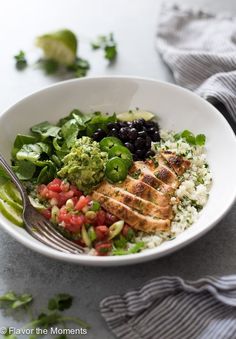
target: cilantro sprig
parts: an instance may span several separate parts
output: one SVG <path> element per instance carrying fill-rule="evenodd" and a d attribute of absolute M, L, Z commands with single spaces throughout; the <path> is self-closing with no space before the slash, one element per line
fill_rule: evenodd
<path fill-rule="evenodd" d="M 104 36 L 106 35 L 101 35 L 97 37 L 97 39 L 91 42 L 91 46 L 94 50 L 101 49 L 104 51 L 104 56 L 107 60 L 112 61 L 114 61 L 117 55 L 117 44 L 114 39 L 113 33 L 108 34 L 110 35 Z"/>
<path fill-rule="evenodd" d="M 22 329 L 32 329 L 34 333 L 30 335 L 29 339 L 36 339 L 42 335 L 36 333 L 36 329 L 49 329 L 57 325 L 65 329 L 68 324 L 73 324 L 79 326 L 84 329 L 89 329 L 90 325 L 84 321 L 77 317 L 73 316 L 64 315 L 63 312 L 71 307 L 73 301 L 73 297 L 68 294 L 62 293 L 56 295 L 48 301 L 47 310 L 32 318 Z M 4 309 L 9 309 L 13 310 L 18 309 L 25 310 L 32 303 L 33 299 L 32 295 L 28 294 L 17 294 L 10 291 L 1 296 L 0 297 L 0 302 L 4 304 Z M 15 335 L 10 332 L 9 327 L 6 332 L 3 336 L 8 339 L 18 339 Z M 65 334 L 60 334 L 56 339 L 68 339 L 68 336 Z"/>
<path fill-rule="evenodd" d="M 18 70 L 22 70 L 26 68 L 28 63 L 27 62 L 25 54 L 26 53 L 22 50 L 20 50 L 18 54 L 14 56 L 14 58 L 16 61 L 16 67 Z"/>
<path fill-rule="evenodd" d="M 185 130 L 182 132 L 174 135 L 174 139 L 177 140 L 178 140 L 182 138 L 186 140 L 186 142 L 190 144 L 191 145 L 204 146 L 206 141 L 206 136 L 203 134 L 199 134 L 195 136 L 192 132 L 188 130 Z"/>
<path fill-rule="evenodd" d="M 0 296 L 0 306 L 4 307 L 5 308 L 15 309 L 28 306 L 32 301 L 33 300 L 32 295 L 28 294 L 22 294 L 18 295 L 13 292 L 10 291 L 4 294 L 5 295 Z"/>

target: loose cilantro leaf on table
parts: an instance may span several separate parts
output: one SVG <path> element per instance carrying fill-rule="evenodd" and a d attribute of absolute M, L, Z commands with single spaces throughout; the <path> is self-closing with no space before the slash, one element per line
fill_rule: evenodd
<path fill-rule="evenodd" d="M 25 56 L 25 52 L 21 50 L 20 51 L 16 56 L 15 54 L 14 58 L 16 61 L 16 67 L 18 70 L 22 70 L 26 68 L 27 66 L 27 61 Z"/>
<path fill-rule="evenodd" d="M 50 299 L 48 303 L 48 309 L 51 310 L 56 310 L 63 311 L 66 309 L 70 308 L 72 304 L 73 298 L 68 294 L 59 294 L 52 298 Z"/>
<path fill-rule="evenodd" d="M 94 50 L 101 49 L 103 49 L 104 53 L 104 57 L 110 61 L 116 60 L 115 59 L 117 55 L 117 45 L 114 39 L 114 37 L 112 33 L 111 32 L 108 36 L 102 35 L 97 37 L 97 38 L 95 41 L 91 42 L 91 45 Z"/>
<path fill-rule="evenodd" d="M 9 329 L 9 327 L 4 335 L 3 333 L 3 337 L 9 339 L 17 339 L 17 337 L 15 335 L 11 334 Z"/>
<path fill-rule="evenodd" d="M 33 333 L 30 335 L 29 339 L 35 339 L 42 336 L 36 333 L 36 329 L 48 329 L 52 328 L 57 325 L 61 328 L 68 328 L 68 324 L 73 324 L 81 327 L 85 329 L 89 329 L 90 325 L 84 321 L 77 317 L 65 315 L 62 312 L 65 310 L 70 308 L 72 304 L 73 297 L 68 294 L 59 294 L 51 298 L 48 302 L 48 311 L 45 311 L 36 316 L 28 323 L 21 329 L 32 329 Z M 21 309 L 25 311 L 28 316 L 30 314 L 26 311 L 26 307 L 30 306 L 33 299 L 30 294 L 24 294 L 18 295 L 13 292 L 8 292 L 1 296 L 0 297 L 0 303 L 4 304 L 5 308 L 11 309 L 12 310 Z M 13 339 L 18 339 L 15 335 L 11 334 L 9 327 L 3 335 L 4 338 Z M 62 334 L 57 337 L 53 337 L 56 339 L 67 339 L 67 334 Z"/>
<path fill-rule="evenodd" d="M 7 308 L 16 309 L 21 307 L 25 307 L 27 305 L 32 302 L 32 296 L 29 294 L 24 294 L 18 295 L 13 292 L 8 292 L 1 296 L 0 297 L 0 305 Z"/>
<path fill-rule="evenodd" d="M 74 72 L 75 77 L 79 77 L 78 78 L 86 76 L 89 69 L 90 69 L 90 65 L 88 61 L 79 57 L 77 57 L 74 63 L 66 68 L 68 69 L 66 70 Z"/>

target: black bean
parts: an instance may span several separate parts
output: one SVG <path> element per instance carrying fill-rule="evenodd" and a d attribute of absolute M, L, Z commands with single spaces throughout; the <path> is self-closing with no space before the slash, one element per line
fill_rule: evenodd
<path fill-rule="evenodd" d="M 150 127 L 152 128 L 149 128 L 147 132 L 149 133 L 147 134 L 154 134 L 156 132 L 156 128 L 154 127 Z"/>
<path fill-rule="evenodd" d="M 96 130 L 93 134 L 93 139 L 96 141 L 100 141 L 107 135 L 105 131 L 101 129 Z"/>
<path fill-rule="evenodd" d="M 154 127 L 155 126 L 155 122 L 153 121 L 146 121 L 145 124 L 146 127 Z"/>
<path fill-rule="evenodd" d="M 137 129 L 138 130 L 142 130 L 143 126 L 141 122 L 138 120 L 134 120 L 133 123 L 133 127 Z"/>
<path fill-rule="evenodd" d="M 128 135 L 129 139 L 132 140 L 136 140 L 137 136 L 138 138 L 138 133 L 136 129 L 135 128 L 131 128 L 130 130 L 129 128 Z"/>
<path fill-rule="evenodd" d="M 119 129 L 119 125 L 116 123 L 108 123 L 107 126 L 108 130 L 112 130 L 113 128 L 117 130 Z"/>
<path fill-rule="evenodd" d="M 144 138 L 148 135 L 147 134 L 144 130 L 140 131 L 139 130 L 138 135 L 139 137 Z"/>
<path fill-rule="evenodd" d="M 155 131 L 153 135 L 151 137 L 153 142 L 154 141 L 155 142 L 160 141 L 160 135 L 158 131 Z"/>
<path fill-rule="evenodd" d="M 144 149 L 137 149 L 135 153 L 135 154 L 139 159 L 143 159 L 145 155 L 145 153 L 146 153 Z"/>
<path fill-rule="evenodd" d="M 131 153 L 134 153 L 135 147 L 134 149 L 134 145 L 129 142 L 127 142 L 123 145 L 126 147 L 130 150 Z"/>
<path fill-rule="evenodd" d="M 152 141 L 150 137 L 148 136 L 146 137 L 146 141 L 145 145 L 147 149 L 150 149 L 151 147 L 151 143 Z"/>
<path fill-rule="evenodd" d="M 135 142 L 135 145 L 136 149 L 143 149 L 141 148 L 145 147 L 146 140 L 142 138 L 138 137 Z"/>
<path fill-rule="evenodd" d="M 109 136 L 112 136 L 119 137 L 119 132 L 114 128 L 110 130 L 112 131 L 109 132 Z"/>

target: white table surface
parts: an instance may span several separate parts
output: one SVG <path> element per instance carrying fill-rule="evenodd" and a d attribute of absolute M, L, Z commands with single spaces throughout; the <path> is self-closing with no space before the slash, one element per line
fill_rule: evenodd
<path fill-rule="evenodd" d="M 34 40 L 36 36 L 53 30 L 65 27 L 74 31 L 79 37 L 80 42 L 79 51 L 80 56 L 89 59 L 91 63 L 90 75 L 116 74 L 144 76 L 173 82 L 172 76 L 157 54 L 154 46 L 155 30 L 158 19 L 158 13 L 162 2 L 157 0 L 25 0 L 1 0 L 0 7 L 0 112 L 24 96 L 61 79 L 47 76 L 33 66 L 22 72 L 18 72 L 14 66 L 13 56 L 21 49 L 25 50 L 32 65 L 41 53 L 34 46 Z M 163 275 L 178 275 L 187 279 L 196 279 L 208 274 L 215 275 L 231 274 L 236 273 L 236 206 L 234 206 L 227 216 L 209 233 L 189 246 L 167 257 L 151 262 L 133 266 L 112 268 L 96 268 L 71 265 L 55 261 L 42 256 L 31 251 L 19 244 L 2 230 L 0 230 L 0 295 L 8 290 L 32 293 L 36 298 L 35 308 L 39 309 L 47 302 L 48 298 L 56 293 L 67 292 L 77 297 L 72 310 L 90 323 L 92 327 L 86 338 L 110 339 L 114 337 L 108 329 L 99 312 L 99 301 L 106 296 L 117 293 L 123 293 L 128 290 L 139 286 L 150 278 Z M 106 34 L 112 31 L 118 43 L 119 55 L 116 63 L 109 67 L 101 52 L 92 52 L 88 42 L 99 34 Z M 218 13 L 226 11 L 232 14 L 236 13 L 236 2 L 232 0 L 184 0 L 178 1 L 183 5 L 199 7 Z M 12 325 L 19 327 L 12 319 L 0 316 L 0 327 Z M 169 4 L 174 1 L 164 1 Z"/>

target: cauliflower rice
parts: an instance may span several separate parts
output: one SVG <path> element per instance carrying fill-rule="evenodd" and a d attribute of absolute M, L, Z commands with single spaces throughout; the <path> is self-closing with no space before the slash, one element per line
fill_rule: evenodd
<path fill-rule="evenodd" d="M 182 155 L 187 159 L 191 161 L 191 167 L 179 178 L 180 184 L 174 195 L 171 199 L 173 206 L 174 217 L 172 221 L 170 231 L 168 232 L 161 232 L 158 234 L 148 235 L 139 231 L 136 241 L 145 241 L 145 248 L 153 248 L 160 245 L 164 241 L 173 239 L 185 230 L 197 220 L 200 212 L 207 202 L 212 181 L 212 176 L 206 158 L 206 150 L 204 146 L 199 146 L 191 145 L 183 139 L 175 140 L 174 136 L 175 132 L 168 132 L 161 129 L 161 141 L 157 143 L 153 143 L 153 148 L 157 153 L 161 150 L 168 150 L 174 152 L 178 155 Z"/>

